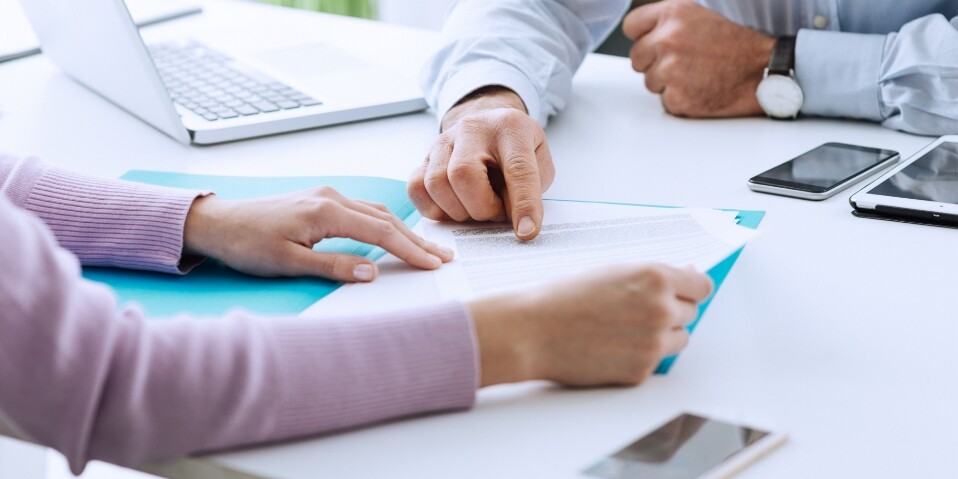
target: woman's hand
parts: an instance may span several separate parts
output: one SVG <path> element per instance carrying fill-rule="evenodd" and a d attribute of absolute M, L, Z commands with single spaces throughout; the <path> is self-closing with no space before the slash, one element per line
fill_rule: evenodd
<path fill-rule="evenodd" d="M 379 246 L 410 264 L 423 269 L 436 269 L 452 259 L 452 251 L 426 241 L 412 232 L 382 204 L 348 199 L 328 186 L 286 195 L 248 200 L 230 201 L 211 196 L 196 199 L 187 216 L 184 234 L 184 253 L 213 257 L 239 271 L 260 276 L 317 276 L 346 282 L 373 281 L 378 271 L 373 262 L 361 256 L 315 252 L 312 247 L 325 238 L 344 237 Z"/>
<path fill-rule="evenodd" d="M 709 277 L 689 269 L 678 269 L 662 265 L 625 266 L 527 292 L 496 296 L 476 301 L 468 305 L 474 321 L 480 352 L 481 386 L 534 379 L 545 379 L 571 386 L 636 385 L 650 375 L 662 358 L 674 354 L 684 348 L 689 338 L 686 326 L 696 318 L 698 304 L 711 294 L 712 283 Z"/>

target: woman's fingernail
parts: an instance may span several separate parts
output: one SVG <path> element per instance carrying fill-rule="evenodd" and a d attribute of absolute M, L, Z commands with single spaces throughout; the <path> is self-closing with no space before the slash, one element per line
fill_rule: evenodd
<path fill-rule="evenodd" d="M 438 257 L 434 255 L 429 254 L 428 256 L 430 259 L 431 265 L 434 269 L 439 268 L 442 266 L 442 260 Z"/>
<path fill-rule="evenodd" d="M 525 237 L 531 234 L 535 231 L 535 224 L 531 218 L 527 216 L 523 216 L 520 220 L 518 224 L 518 228 L 517 232 L 519 236 Z"/>
<path fill-rule="evenodd" d="M 360 281 L 369 281 L 373 279 L 374 270 L 372 265 L 368 264 L 359 264 L 354 268 L 353 275 L 355 280 Z"/>
<path fill-rule="evenodd" d="M 450 248 L 442 246 L 436 243 L 430 241 L 426 241 L 427 246 L 434 249 L 440 251 L 443 255 L 450 256 L 454 254 L 453 250 Z"/>

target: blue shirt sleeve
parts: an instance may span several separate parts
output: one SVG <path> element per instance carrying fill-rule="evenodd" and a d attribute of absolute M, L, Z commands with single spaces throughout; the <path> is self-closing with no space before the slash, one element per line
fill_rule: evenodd
<path fill-rule="evenodd" d="M 524 102 L 530 116 L 544 126 L 549 117 L 563 108 L 570 94 L 572 77 L 586 55 L 611 33 L 630 5 L 629 0 L 460 0 L 452 7 L 444 25 L 442 45 L 424 67 L 420 81 L 427 100 L 440 119 L 457 101 L 482 86 L 499 85 L 515 91 Z"/>
<path fill-rule="evenodd" d="M 898 32 L 885 35 L 846 33 L 804 29 L 799 32 L 796 50 L 796 76 L 805 93 L 804 114 L 857 118 L 880 122 L 887 127 L 918 134 L 941 135 L 958 132 L 958 16 L 949 20 L 941 14 L 932 14 L 906 23 Z"/>

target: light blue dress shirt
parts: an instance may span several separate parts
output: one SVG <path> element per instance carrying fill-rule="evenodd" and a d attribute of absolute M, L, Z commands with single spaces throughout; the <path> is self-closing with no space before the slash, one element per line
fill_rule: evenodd
<path fill-rule="evenodd" d="M 933 135 L 958 133 L 958 0 L 698 0 L 702 4 L 739 23 L 775 36 L 797 34 L 795 75 L 805 94 L 803 114 L 863 119 L 882 123 L 887 127 L 915 133 Z M 611 33 L 628 9 L 630 0 L 460 0 L 452 7 L 443 30 L 443 46 L 425 66 L 421 80 L 428 102 L 441 116 L 461 98 L 481 86 L 501 85 L 516 91 L 525 103 L 530 115 L 543 125 L 565 105 L 570 93 L 572 76 L 586 54 L 594 49 Z"/>

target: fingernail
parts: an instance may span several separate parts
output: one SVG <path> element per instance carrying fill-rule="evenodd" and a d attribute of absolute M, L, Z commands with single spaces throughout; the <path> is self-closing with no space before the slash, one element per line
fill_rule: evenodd
<path fill-rule="evenodd" d="M 374 271 L 373 266 L 369 264 L 359 264 L 354 268 L 353 275 L 355 280 L 360 281 L 369 281 L 373 279 L 373 275 Z"/>
<path fill-rule="evenodd" d="M 432 254 L 428 255 L 432 264 L 431 266 L 435 269 L 440 268 L 442 265 L 442 260 L 438 257 Z"/>
<path fill-rule="evenodd" d="M 430 241 L 426 241 L 427 246 L 436 249 L 442 253 L 443 255 L 450 256 L 454 254 L 453 250 L 450 248 L 438 245 L 438 244 Z"/>
<path fill-rule="evenodd" d="M 517 232 L 519 236 L 523 237 L 527 236 L 531 234 L 535 231 L 535 224 L 531 218 L 527 216 L 523 216 L 520 220 L 518 224 L 518 228 Z"/>

